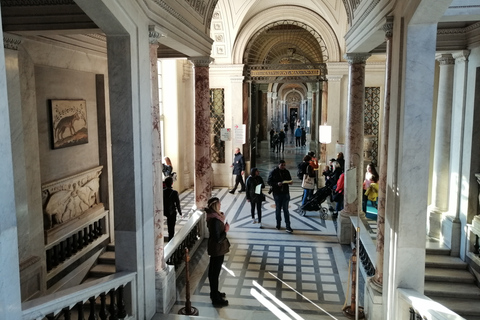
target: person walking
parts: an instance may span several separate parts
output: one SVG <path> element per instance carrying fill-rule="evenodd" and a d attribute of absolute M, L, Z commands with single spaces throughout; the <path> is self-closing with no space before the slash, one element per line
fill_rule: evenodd
<path fill-rule="evenodd" d="M 260 228 L 262 228 L 262 224 L 261 220 L 262 216 L 262 203 L 265 199 L 265 195 L 262 192 L 262 190 L 265 186 L 263 179 L 260 175 L 260 171 L 256 168 L 252 168 L 250 176 L 246 179 L 246 197 L 247 201 L 251 203 L 251 216 L 254 224 L 258 222 Z M 258 221 L 255 217 L 255 207 L 257 209 Z"/>
<path fill-rule="evenodd" d="M 213 305 L 218 306 L 224 306 L 228 305 L 228 300 L 225 299 L 226 295 L 219 291 L 219 277 L 224 260 L 225 254 L 229 252 L 230 244 L 227 235 L 230 227 L 227 221 L 226 223 L 225 215 L 221 210 L 221 204 L 219 198 L 213 197 L 207 201 L 206 216 L 207 227 L 209 231 L 209 236 L 207 248 L 207 251 L 210 257 L 208 276 L 210 288 L 210 297 Z"/>
<path fill-rule="evenodd" d="M 243 177 L 245 169 L 245 161 L 243 156 L 240 151 L 240 148 L 237 147 L 235 150 L 234 160 L 231 166 L 232 168 L 233 166 L 233 175 L 235 175 L 235 184 L 232 190 L 229 191 L 230 194 L 234 194 L 239 183 L 241 187 L 242 188 L 238 191 L 241 192 L 245 191 L 245 184 L 243 180 Z"/>
<path fill-rule="evenodd" d="M 283 159 L 279 161 L 278 167 L 274 168 L 269 174 L 267 182 L 272 188 L 274 198 L 276 207 L 276 227 L 279 231 L 281 228 L 281 211 L 283 208 L 284 217 L 286 225 L 286 231 L 291 234 L 293 231 L 290 224 L 290 217 L 288 207 L 290 199 L 289 189 L 289 185 L 293 183 L 290 173 L 286 168 L 286 163 Z"/>
<path fill-rule="evenodd" d="M 301 145 L 302 130 L 301 129 L 299 125 L 295 130 L 294 134 L 295 138 L 296 147 L 300 147 Z"/>
<path fill-rule="evenodd" d="M 164 215 L 167 219 L 167 223 L 169 242 L 174 237 L 176 221 L 177 212 L 182 215 L 180 204 L 179 195 L 177 191 L 172 189 L 173 181 L 173 177 L 167 177 L 164 181 L 165 188 L 163 190 L 163 197 Z"/>

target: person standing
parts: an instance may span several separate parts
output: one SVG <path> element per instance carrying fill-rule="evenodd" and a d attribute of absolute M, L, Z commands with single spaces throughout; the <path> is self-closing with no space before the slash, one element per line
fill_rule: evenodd
<path fill-rule="evenodd" d="M 247 201 L 251 203 L 251 216 L 254 224 L 258 222 L 260 228 L 262 228 L 261 217 L 262 219 L 262 203 L 265 199 L 265 195 L 262 192 L 262 190 L 265 186 L 263 179 L 260 175 L 260 171 L 256 168 L 252 168 L 250 176 L 246 179 L 246 197 Z M 255 207 L 257 209 L 258 221 L 255 217 Z"/>
<path fill-rule="evenodd" d="M 300 147 L 301 145 L 301 141 L 302 131 L 299 125 L 295 130 L 294 134 L 295 138 L 296 147 Z"/>
<path fill-rule="evenodd" d="M 299 168 L 302 172 L 302 176 L 307 175 L 311 178 L 314 179 L 315 177 L 315 173 L 314 169 L 310 166 L 311 156 L 307 155 L 303 158 L 303 163 L 300 163 Z M 315 189 L 304 188 L 303 187 L 304 191 L 303 195 L 302 202 L 301 201 L 302 206 L 306 204 L 307 200 L 311 198 L 313 194 L 314 190 Z"/>
<path fill-rule="evenodd" d="M 281 150 L 282 154 L 284 151 L 285 141 L 286 135 L 284 131 L 282 130 L 281 130 L 278 137 L 279 143 L 277 151 L 277 153 Z"/>
<path fill-rule="evenodd" d="M 379 178 L 378 172 L 377 172 L 373 163 L 371 163 L 367 165 L 367 167 L 363 184 L 363 192 L 362 207 L 362 211 L 366 213 L 367 211 L 368 194 L 366 194 L 366 192 L 370 187 L 372 182 L 374 181 L 378 181 L 378 176 Z M 378 192 L 378 187 L 377 190 Z"/>
<path fill-rule="evenodd" d="M 209 236 L 207 248 L 207 251 L 210 257 L 208 276 L 210 288 L 210 297 L 213 305 L 220 306 L 224 306 L 228 305 L 228 300 L 225 299 L 226 294 L 219 291 L 219 277 L 224 260 L 225 254 L 229 252 L 230 244 L 227 237 L 227 233 L 230 228 L 224 213 L 220 211 L 221 205 L 219 198 L 213 197 L 207 201 L 206 216 L 207 227 L 209 231 Z"/>
<path fill-rule="evenodd" d="M 302 130 L 301 140 L 301 144 L 302 146 L 306 146 L 306 131 L 302 126 L 301 130 Z"/>
<path fill-rule="evenodd" d="M 173 177 L 167 177 L 164 181 L 165 188 L 163 190 L 163 195 L 164 215 L 167 219 L 167 224 L 169 241 L 174 237 L 176 221 L 177 212 L 182 215 L 180 204 L 179 195 L 177 191 L 172 189 L 173 181 Z"/>
<path fill-rule="evenodd" d="M 291 234 L 293 231 L 290 224 L 290 217 L 288 207 L 290 199 L 289 189 L 289 185 L 293 183 L 290 173 L 286 168 L 286 164 L 285 160 L 280 160 L 278 166 L 270 172 L 268 177 L 267 182 L 272 188 L 274 198 L 276 207 L 276 227 L 279 231 L 281 228 L 281 211 L 283 208 L 284 217 L 286 225 L 286 231 Z"/>
<path fill-rule="evenodd" d="M 243 180 L 243 177 L 245 169 L 245 161 L 243 156 L 240 151 L 240 148 L 236 147 L 235 150 L 234 160 L 231 166 L 232 168 L 233 166 L 233 175 L 235 175 L 235 184 L 232 190 L 229 191 L 230 194 L 234 194 L 239 183 L 241 187 L 242 188 L 238 191 L 241 192 L 245 191 L 245 184 Z"/>

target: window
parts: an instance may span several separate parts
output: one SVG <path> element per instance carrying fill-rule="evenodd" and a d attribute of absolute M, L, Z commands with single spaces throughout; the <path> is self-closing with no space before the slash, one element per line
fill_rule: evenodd
<path fill-rule="evenodd" d="M 221 134 L 221 129 L 225 127 L 225 112 L 224 89 L 210 89 L 210 135 L 211 155 L 211 159 L 212 163 L 225 163 L 225 141 L 220 140 Z"/>

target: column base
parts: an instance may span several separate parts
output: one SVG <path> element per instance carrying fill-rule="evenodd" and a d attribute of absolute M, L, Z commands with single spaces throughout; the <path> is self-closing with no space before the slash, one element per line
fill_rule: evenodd
<path fill-rule="evenodd" d="M 156 309 L 157 313 L 168 314 L 173 306 L 176 300 L 176 275 L 174 266 L 167 265 L 166 271 L 157 272 L 155 282 L 156 280 Z"/>
<path fill-rule="evenodd" d="M 441 211 L 437 208 L 431 207 L 433 208 L 429 208 L 429 229 L 428 236 L 436 239 L 440 239 L 441 236 L 442 226 L 443 215 Z"/>
<path fill-rule="evenodd" d="M 460 252 L 461 227 L 461 223 L 459 219 L 449 216 L 448 215 L 444 221 L 443 219 L 442 228 L 442 236 L 444 240 L 446 246 L 450 248 L 451 252 L 451 256 L 459 256 Z"/>
<path fill-rule="evenodd" d="M 344 244 L 348 245 L 351 244 L 353 237 L 353 228 L 352 223 L 350 219 L 350 215 L 344 212 L 345 211 L 340 211 L 337 220 L 337 229 L 338 227 L 337 236 L 340 244 Z"/>
<path fill-rule="evenodd" d="M 370 320 L 380 319 L 384 319 L 383 314 L 383 308 L 382 287 L 379 287 L 378 284 L 374 283 L 371 277 L 365 287 L 365 297 L 364 301 L 365 307 L 365 313 L 366 319 L 372 319 Z"/>

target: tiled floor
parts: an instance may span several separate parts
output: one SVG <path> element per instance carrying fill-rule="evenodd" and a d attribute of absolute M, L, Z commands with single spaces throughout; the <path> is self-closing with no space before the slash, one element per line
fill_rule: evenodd
<path fill-rule="evenodd" d="M 227 188 L 213 189 L 213 194 L 221 199 L 223 209 L 231 226 L 228 236 L 232 246 L 226 258 L 220 278 L 220 290 L 226 293 L 230 305 L 222 308 L 216 308 L 210 303 L 207 273 L 209 258 L 204 244 L 190 260 L 190 299 L 192 306 L 199 310 L 199 316 L 211 319 L 347 319 L 342 313 L 348 286 L 348 270 L 351 251 L 349 246 L 343 246 L 338 243 L 336 235 L 336 223 L 329 214 L 328 219 L 322 220 L 318 212 L 308 212 L 306 216 L 302 216 L 299 209 L 302 193 L 300 182 L 295 176 L 297 164 L 308 150 L 287 144 L 283 155 L 294 181 L 291 188 L 290 215 L 293 234 L 286 233 L 282 222 L 282 230 L 276 230 L 274 201 L 271 195 L 267 195 L 267 201 L 263 203 L 262 228 L 253 223 L 250 214 L 250 204 L 246 202 L 244 193 L 229 194 Z M 257 165 L 265 181 L 269 171 L 278 163 L 279 156 L 266 150 L 260 154 Z M 185 306 L 185 279 L 181 275 L 177 280 L 177 301 L 171 312 L 171 317 Z M 193 190 L 188 190 L 181 194 L 181 204 L 185 214 L 193 204 Z M 181 227 L 185 220 L 180 220 L 177 227 Z M 351 304 L 348 296 L 347 304 Z"/>

